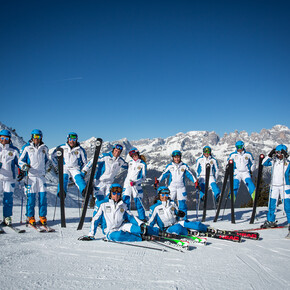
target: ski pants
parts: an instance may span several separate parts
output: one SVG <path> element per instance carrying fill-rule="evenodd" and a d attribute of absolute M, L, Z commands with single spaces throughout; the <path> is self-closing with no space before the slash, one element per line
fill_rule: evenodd
<path fill-rule="evenodd" d="M 166 232 L 175 234 L 180 235 L 188 235 L 188 230 L 186 229 L 191 229 L 203 232 L 206 232 L 207 230 L 207 226 L 198 221 L 190 222 L 192 221 L 181 221 L 167 228 Z"/>
<path fill-rule="evenodd" d="M 210 176 L 209 179 L 209 187 L 212 191 L 214 195 L 215 199 L 216 200 L 218 196 L 219 196 L 221 191 L 217 185 L 215 178 L 212 176 Z M 198 181 L 199 181 L 199 185 L 201 189 L 200 190 L 200 197 L 201 199 L 204 195 L 205 189 L 205 177 L 200 177 Z"/>
<path fill-rule="evenodd" d="M 12 216 L 13 202 L 13 195 L 15 188 L 15 182 L 13 181 L 0 180 L 0 193 L 3 193 L 3 217 L 10 217 Z"/>
<path fill-rule="evenodd" d="M 80 193 L 84 193 L 83 192 L 86 186 L 86 183 L 83 176 L 82 175 L 80 170 L 76 169 L 66 169 L 64 168 L 63 180 L 64 184 L 64 189 L 65 195 L 67 191 L 69 178 L 71 177 L 78 188 Z M 58 197 L 59 195 L 59 184 L 58 186 Z"/>
<path fill-rule="evenodd" d="M 27 199 L 26 212 L 26 216 L 29 217 L 33 217 L 35 216 L 35 212 L 36 196 L 38 193 L 38 200 L 39 216 L 46 217 L 47 213 L 47 207 L 46 186 L 46 181 L 44 176 L 32 176 L 28 178 L 28 184 L 25 184 L 25 192 Z"/>
<path fill-rule="evenodd" d="M 251 196 L 253 197 L 253 193 L 255 192 L 255 186 L 252 180 L 249 172 L 236 172 L 238 173 L 234 173 L 234 193 L 235 197 L 237 197 L 238 189 L 239 189 L 241 180 L 244 182 Z"/>
<path fill-rule="evenodd" d="M 269 203 L 268 213 L 267 216 L 267 220 L 271 222 L 274 222 L 276 217 L 275 212 L 279 198 L 280 195 L 284 205 L 284 209 L 286 214 L 288 225 L 290 222 L 290 185 L 283 185 L 281 186 L 272 186 L 271 191 Z"/>
<path fill-rule="evenodd" d="M 142 220 L 145 220 L 146 218 L 145 213 L 145 209 L 143 203 L 143 190 L 140 184 L 139 185 L 135 185 L 133 186 L 127 185 L 127 186 L 123 188 L 123 200 L 124 202 L 127 206 L 130 211 L 131 205 L 131 197 L 133 197 L 138 214 L 138 218 Z"/>
<path fill-rule="evenodd" d="M 174 201 L 176 199 L 177 199 L 178 205 L 178 209 L 186 213 L 183 219 L 186 220 L 187 218 L 187 207 L 186 203 L 187 199 L 187 194 L 186 189 L 184 184 L 172 184 L 168 187 L 170 191 L 170 199 Z"/>

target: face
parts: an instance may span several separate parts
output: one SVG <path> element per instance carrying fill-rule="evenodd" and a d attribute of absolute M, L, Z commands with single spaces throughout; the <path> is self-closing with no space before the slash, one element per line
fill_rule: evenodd
<path fill-rule="evenodd" d="M 119 157 L 122 151 L 119 149 L 115 148 L 112 153 L 115 158 Z"/>
<path fill-rule="evenodd" d="M 10 142 L 10 138 L 6 136 L 1 135 L 0 138 L 0 143 L 4 145 L 7 144 L 11 143 Z"/>
<path fill-rule="evenodd" d="M 75 147 L 77 143 L 77 139 L 72 138 L 68 138 L 68 144 L 69 144 L 71 148 Z"/>
<path fill-rule="evenodd" d="M 41 139 L 33 138 L 32 140 L 35 146 L 36 145 L 40 144 Z"/>
<path fill-rule="evenodd" d="M 169 194 L 162 194 L 161 192 L 160 196 L 160 200 L 163 201 L 167 201 L 169 198 Z"/>
<path fill-rule="evenodd" d="M 111 199 L 115 201 L 116 202 L 118 202 L 121 198 L 121 193 L 117 194 L 111 193 Z"/>
<path fill-rule="evenodd" d="M 139 157 L 138 153 L 133 153 L 135 154 L 131 154 L 133 155 L 131 156 L 134 161 L 138 160 L 139 158 Z"/>
<path fill-rule="evenodd" d="M 278 159 L 282 160 L 283 158 L 283 153 L 282 155 L 281 151 L 277 151 L 279 152 L 276 152 L 276 155 Z"/>
<path fill-rule="evenodd" d="M 173 158 L 173 162 L 177 164 L 180 163 L 181 159 L 181 156 L 174 156 Z"/>
<path fill-rule="evenodd" d="M 205 155 L 204 156 L 207 158 L 211 155 L 207 152 L 203 154 Z"/>

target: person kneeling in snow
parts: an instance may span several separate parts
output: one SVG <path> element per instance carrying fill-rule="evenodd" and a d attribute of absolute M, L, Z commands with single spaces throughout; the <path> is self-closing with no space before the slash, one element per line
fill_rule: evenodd
<path fill-rule="evenodd" d="M 185 217 L 185 212 L 178 210 L 178 208 L 174 201 L 170 200 L 170 191 L 168 187 L 163 186 L 158 188 L 157 192 L 158 196 L 155 204 L 150 207 L 150 211 L 149 220 L 147 223 L 149 227 L 153 227 L 156 223 L 161 231 L 174 234 L 181 235 L 188 235 L 188 229 L 191 229 L 203 232 L 207 232 L 207 226 L 198 221 L 194 222 L 186 220 L 178 221 L 179 219 Z"/>
<path fill-rule="evenodd" d="M 97 211 L 93 217 L 91 224 L 90 232 L 88 236 L 81 237 L 80 240 L 93 240 L 96 233 L 97 228 L 100 223 L 103 231 L 103 232 L 108 240 L 121 242 L 122 241 L 132 242 L 137 241 L 142 241 L 142 235 L 144 231 L 144 223 L 140 220 L 132 215 L 128 210 L 127 206 L 122 200 L 122 186 L 119 184 L 112 184 L 110 188 L 109 198 L 106 198 L 99 203 Z"/>

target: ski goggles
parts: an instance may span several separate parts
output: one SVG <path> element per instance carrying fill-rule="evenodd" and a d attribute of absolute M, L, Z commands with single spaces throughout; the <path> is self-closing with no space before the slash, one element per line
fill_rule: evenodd
<path fill-rule="evenodd" d="M 111 189 L 111 193 L 120 193 L 121 195 L 122 191 L 122 188 L 120 187 L 114 187 Z"/>
<path fill-rule="evenodd" d="M 161 196 L 164 197 L 169 197 L 170 194 L 168 193 L 161 193 Z"/>
<path fill-rule="evenodd" d="M 5 140 L 7 141 L 11 138 L 9 137 L 1 137 L 1 140 Z"/>
<path fill-rule="evenodd" d="M 239 149 L 243 149 L 243 145 L 237 145 L 236 148 Z"/>
<path fill-rule="evenodd" d="M 119 144 L 118 144 L 114 146 L 114 149 L 117 149 L 122 151 L 123 150 L 123 146 Z"/>
<path fill-rule="evenodd" d="M 33 134 L 32 137 L 34 139 L 40 139 L 43 137 L 41 135 L 37 134 Z"/>
<path fill-rule="evenodd" d="M 131 157 L 135 154 L 137 154 L 140 153 L 136 150 L 131 150 L 130 152 L 129 150 L 129 154 Z"/>
<path fill-rule="evenodd" d="M 121 192 L 117 192 L 111 191 L 112 196 L 113 195 L 116 195 L 116 193 L 119 197 L 121 194 Z"/>
<path fill-rule="evenodd" d="M 172 157 L 176 157 L 177 156 L 181 157 L 181 154 L 178 152 L 174 152 L 173 154 L 172 152 Z"/>
<path fill-rule="evenodd" d="M 207 148 L 203 150 L 203 153 L 207 153 L 211 154 L 211 150 Z"/>
<path fill-rule="evenodd" d="M 68 138 L 69 141 L 76 141 L 78 139 L 76 138 Z"/>

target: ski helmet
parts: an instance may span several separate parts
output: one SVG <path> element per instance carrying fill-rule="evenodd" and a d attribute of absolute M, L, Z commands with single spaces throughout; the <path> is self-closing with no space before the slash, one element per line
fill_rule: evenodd
<path fill-rule="evenodd" d="M 122 194 L 122 190 L 123 190 L 121 185 L 117 183 L 113 183 L 110 187 L 110 194 L 113 193 L 118 193 L 116 194 L 120 195 Z"/>
<path fill-rule="evenodd" d="M 277 146 L 275 150 L 277 151 L 275 152 L 279 152 L 280 150 L 280 153 L 283 149 L 287 154 L 287 150 L 288 151 L 286 146 L 282 144 L 281 144 Z"/>
<path fill-rule="evenodd" d="M 0 136 L 5 136 L 11 138 L 11 132 L 7 130 L 3 129 L 5 130 L 1 130 L 0 132 Z"/>
<path fill-rule="evenodd" d="M 162 186 L 158 188 L 157 191 L 158 194 L 170 194 L 170 192 L 169 188 L 165 186 Z"/>
<path fill-rule="evenodd" d="M 244 149 L 244 142 L 240 140 L 241 141 L 237 141 L 235 145 L 236 149 Z"/>
<path fill-rule="evenodd" d="M 203 149 L 203 153 L 207 153 L 211 154 L 211 148 L 209 146 L 205 146 Z"/>
<path fill-rule="evenodd" d="M 139 150 L 135 147 L 133 147 L 129 152 L 130 157 L 134 156 L 132 155 L 136 153 L 139 155 Z"/>
<path fill-rule="evenodd" d="M 123 150 L 123 146 L 120 144 L 115 144 L 114 143 L 113 148 L 112 150 L 117 149 L 121 151 Z"/>
<path fill-rule="evenodd" d="M 78 137 L 77 133 L 73 132 L 69 132 L 71 133 L 68 133 L 67 139 L 71 138 L 72 139 L 76 139 L 77 141 Z"/>
<path fill-rule="evenodd" d="M 32 130 L 31 134 L 31 138 L 34 139 L 34 138 L 38 139 L 42 139 L 43 135 L 41 130 L 37 129 L 33 129 L 35 130 Z"/>
<path fill-rule="evenodd" d="M 181 158 L 182 155 L 180 151 L 178 150 L 174 150 L 171 155 L 173 156 L 171 157 L 180 156 Z"/>

